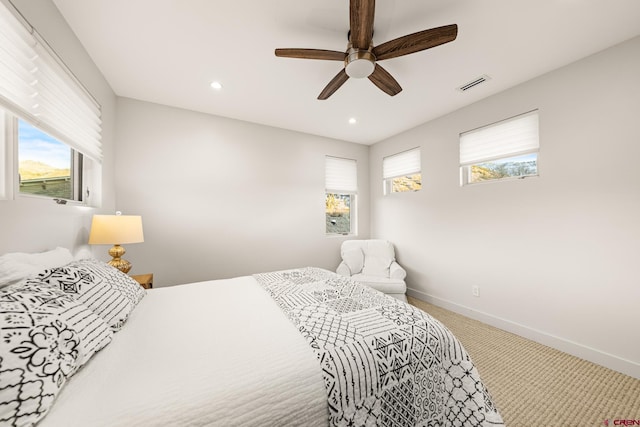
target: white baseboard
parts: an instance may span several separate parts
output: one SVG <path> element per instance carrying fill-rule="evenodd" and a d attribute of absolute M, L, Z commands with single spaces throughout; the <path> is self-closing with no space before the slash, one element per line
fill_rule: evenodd
<path fill-rule="evenodd" d="M 406 295 L 421 300 L 498 328 L 518 335 L 531 340 L 619 372 L 640 379 L 640 364 L 566 339 L 502 318 L 458 304 L 408 287 Z"/>

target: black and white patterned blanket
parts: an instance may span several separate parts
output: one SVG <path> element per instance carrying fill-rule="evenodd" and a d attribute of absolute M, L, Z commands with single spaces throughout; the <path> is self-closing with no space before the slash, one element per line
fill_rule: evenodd
<path fill-rule="evenodd" d="M 322 269 L 307 268 L 254 275 L 255 279 L 262 285 L 310 344 L 320 362 L 328 396 L 329 426 L 502 426 L 503 422 L 465 349 L 447 328 L 429 315 L 414 307 L 344 277 Z"/>

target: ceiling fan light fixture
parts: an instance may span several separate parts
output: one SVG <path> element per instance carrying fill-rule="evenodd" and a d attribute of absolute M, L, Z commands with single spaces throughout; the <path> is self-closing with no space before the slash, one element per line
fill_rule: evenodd
<path fill-rule="evenodd" d="M 370 76 L 373 72 L 375 68 L 375 56 L 369 51 L 365 51 L 354 49 L 349 49 L 347 57 L 345 59 L 345 70 L 348 76 L 352 78 L 365 78 Z"/>

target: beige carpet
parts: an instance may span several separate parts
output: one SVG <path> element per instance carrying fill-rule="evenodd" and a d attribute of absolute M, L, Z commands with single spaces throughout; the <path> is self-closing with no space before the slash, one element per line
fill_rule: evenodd
<path fill-rule="evenodd" d="M 640 380 L 622 374 L 460 315 L 410 297 L 410 303 L 428 313 L 448 327 L 467 349 L 504 420 L 507 427 L 563 427 L 567 426 L 586 427 L 604 426 L 607 419 L 610 426 L 614 426 L 616 420 L 640 420 Z"/>

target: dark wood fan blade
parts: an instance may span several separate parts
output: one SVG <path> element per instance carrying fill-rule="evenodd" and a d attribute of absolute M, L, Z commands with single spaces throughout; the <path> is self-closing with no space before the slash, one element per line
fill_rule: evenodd
<path fill-rule="evenodd" d="M 368 78 L 372 82 L 379 88 L 386 93 L 391 96 L 395 95 L 402 91 L 402 88 L 399 84 L 384 68 L 377 64 L 376 63 L 374 71 Z"/>
<path fill-rule="evenodd" d="M 384 43 L 374 48 L 373 52 L 378 61 L 397 57 L 417 52 L 456 40 L 458 28 L 456 24 L 445 26 L 422 31 L 401 37 Z"/>
<path fill-rule="evenodd" d="M 349 77 L 344 69 L 342 69 L 329 83 L 323 90 L 320 94 L 317 99 L 320 100 L 325 100 L 331 96 L 338 89 L 349 79 Z"/>
<path fill-rule="evenodd" d="M 350 0 L 350 41 L 353 48 L 368 50 L 372 42 L 375 8 L 375 0 Z"/>
<path fill-rule="evenodd" d="M 329 50 L 313 49 L 291 48 L 283 48 L 281 49 L 275 49 L 275 55 L 279 57 L 297 58 L 306 59 L 329 60 L 344 61 L 346 54 L 343 52 Z"/>

